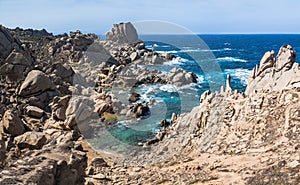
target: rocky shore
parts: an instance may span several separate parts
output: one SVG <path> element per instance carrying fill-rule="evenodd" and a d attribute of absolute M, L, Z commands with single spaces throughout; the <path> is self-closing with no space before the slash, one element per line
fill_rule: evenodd
<path fill-rule="evenodd" d="M 0 184 L 63 184 L 228 184 L 300 184 L 300 178 L 300 138 L 299 75 L 300 71 L 295 52 L 289 44 L 281 47 L 276 57 L 274 51 L 268 52 L 264 55 L 259 65 L 254 68 L 249 78 L 246 93 L 240 93 L 230 89 L 230 75 L 225 88 L 221 87 L 219 92 L 206 92 L 202 94 L 199 105 L 189 113 L 178 115 L 173 114 L 171 122 L 161 121 L 161 131 L 152 139 L 133 150 L 125 156 L 116 156 L 95 151 L 87 144 L 85 139 L 89 138 L 93 129 L 115 123 L 117 115 L 132 118 L 138 118 L 149 114 L 149 102 L 138 102 L 140 95 L 133 92 L 126 105 L 110 90 L 129 89 L 144 84 L 171 84 L 178 87 L 197 82 L 197 75 L 174 67 L 168 74 L 146 68 L 142 65 L 155 64 L 162 64 L 174 58 L 171 54 L 159 54 L 146 48 L 143 42 L 139 39 L 135 29 L 131 23 L 114 24 L 105 41 L 94 34 L 83 34 L 79 31 L 55 36 L 45 30 L 15 29 L 0 28 Z"/>

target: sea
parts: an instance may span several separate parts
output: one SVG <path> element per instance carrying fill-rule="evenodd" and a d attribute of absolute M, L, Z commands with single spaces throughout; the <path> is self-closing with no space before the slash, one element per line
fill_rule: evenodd
<path fill-rule="evenodd" d="M 146 48 L 151 49 L 159 53 L 170 53 L 174 55 L 174 59 L 161 65 L 154 65 L 138 66 L 142 68 L 155 69 L 167 73 L 174 68 L 181 68 L 188 72 L 192 72 L 197 75 L 197 83 L 193 84 L 187 84 L 181 87 L 177 87 L 169 84 L 163 84 L 141 85 L 121 94 L 129 97 L 132 91 L 136 92 L 142 95 L 140 102 L 155 102 L 150 105 L 150 113 L 142 118 L 137 119 L 119 118 L 117 124 L 94 131 L 94 137 L 87 140 L 95 149 L 110 152 L 123 152 L 127 150 L 132 146 L 136 146 L 140 143 L 145 142 L 154 136 L 160 129 L 159 124 L 162 119 L 170 120 L 173 113 L 180 114 L 190 112 L 194 107 L 199 105 L 200 96 L 204 91 L 209 90 L 213 92 L 220 91 L 220 87 L 225 85 L 227 75 L 231 75 L 231 88 L 240 92 L 244 92 L 247 85 L 248 78 L 252 70 L 260 61 L 265 52 L 273 50 L 277 54 L 280 47 L 289 43 L 298 54 L 300 51 L 300 35 L 284 34 L 224 34 L 216 35 L 143 35 L 139 38 L 144 41 Z M 124 103 L 129 105 L 129 102 Z"/>

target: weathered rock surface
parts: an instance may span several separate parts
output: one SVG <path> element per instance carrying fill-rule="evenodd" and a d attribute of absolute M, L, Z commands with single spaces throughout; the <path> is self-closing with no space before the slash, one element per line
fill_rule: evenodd
<path fill-rule="evenodd" d="M 290 45 L 286 45 L 281 47 L 276 58 L 274 55 L 274 51 L 266 53 L 260 62 L 260 65 L 255 67 L 249 77 L 248 84 L 245 94 L 249 95 L 255 93 L 255 91 L 268 90 L 272 91 L 274 90 L 276 91 L 286 89 L 291 89 L 296 87 L 300 87 L 300 82 L 299 84 L 300 79 L 299 64 L 295 62 L 296 56 L 295 52 Z"/>
<path fill-rule="evenodd" d="M 137 93 L 132 93 L 131 96 L 130 96 L 128 101 L 131 102 L 135 102 L 139 100 L 141 95 Z"/>
<path fill-rule="evenodd" d="M 131 105 L 130 104 L 129 109 L 126 115 L 127 117 L 138 118 L 144 116 L 146 116 L 149 112 L 150 110 L 147 104 L 138 103 L 136 104 Z"/>
<path fill-rule="evenodd" d="M 17 137 L 15 137 L 14 141 L 20 149 L 22 149 L 27 148 L 32 150 L 35 149 L 41 149 L 46 142 L 47 139 L 46 138 L 44 134 L 40 132 L 26 132 L 26 133 Z"/>
<path fill-rule="evenodd" d="M 32 95 L 38 93 L 42 93 L 46 91 L 47 90 L 54 90 L 55 87 L 53 83 L 43 72 L 36 70 L 31 70 L 33 71 L 29 72 L 26 78 L 22 84 L 21 86 L 18 94 L 21 96 L 23 96 Z"/>
<path fill-rule="evenodd" d="M 1 172 L 1 176 L 0 183 L 3 184 L 17 183 L 22 184 L 62 184 L 72 184 L 72 185 L 84 183 L 83 177 L 87 162 L 86 154 L 80 150 L 76 150 L 74 146 L 79 145 L 75 143 L 79 136 L 74 132 L 66 132 L 52 129 L 54 130 L 46 130 L 45 133 L 37 132 L 27 132 L 23 135 L 16 137 L 15 140 L 17 143 L 18 147 L 25 148 L 30 148 L 33 150 L 23 150 L 22 158 L 16 159 L 14 158 L 21 155 L 10 150 L 7 160 L 7 164 Z M 11 158 L 12 153 L 14 157 Z"/>
<path fill-rule="evenodd" d="M 129 21 L 128 23 L 114 24 L 112 29 L 110 33 L 109 31 L 106 35 L 107 40 L 112 42 L 116 44 L 122 44 L 126 43 L 131 44 L 135 44 L 140 41 L 138 38 L 137 32 L 136 31 L 132 24 Z"/>
<path fill-rule="evenodd" d="M 25 131 L 24 125 L 20 118 L 19 117 L 16 113 L 16 112 L 9 110 L 7 110 L 4 114 L 0 127 L 4 128 L 7 132 L 13 136 L 13 137 L 16 136 L 23 134 Z"/>
<path fill-rule="evenodd" d="M 7 29 L 2 26 L 0 26 L 0 44 L 1 42 L 0 49 L 0 75 L 1 75 L 5 77 L 7 82 L 12 83 L 16 83 L 24 79 L 24 78 L 30 69 L 32 68 L 33 60 L 27 48 L 22 47 L 21 42 L 16 39 L 12 36 L 12 35 Z"/>
<path fill-rule="evenodd" d="M 0 168 L 0 184 L 84 184 L 83 176 L 87 163 L 86 153 L 82 151 L 80 137 L 79 133 L 72 130 L 66 131 L 61 130 L 66 128 L 64 123 L 67 117 L 66 112 L 69 105 L 70 96 L 64 96 L 64 94 L 70 94 L 69 88 L 73 85 L 74 70 L 66 62 L 66 58 L 72 62 L 79 58 L 81 53 L 94 41 L 95 36 L 82 34 L 78 32 L 70 34 L 70 38 L 67 42 L 67 36 L 54 36 L 48 33 L 44 30 L 39 31 L 31 30 L 16 29 L 10 31 L 0 26 L 0 76 L 2 76 L 0 83 Z M 49 125 L 44 124 L 52 119 L 56 121 L 60 130 L 48 129 Z M 22 39 L 22 44 L 16 37 Z"/>
<path fill-rule="evenodd" d="M 118 74 L 113 83 L 113 86 L 116 87 L 128 88 L 135 87 L 142 84 L 153 84 L 157 83 L 166 84 L 170 84 L 174 85 L 178 87 L 182 87 L 182 86 L 197 82 L 197 77 L 194 73 L 188 72 L 187 72 L 181 68 L 175 69 L 177 68 L 173 68 L 168 74 L 162 73 L 160 71 L 156 70 L 140 69 L 135 66 L 129 65 L 127 67 L 122 69 Z"/>
<path fill-rule="evenodd" d="M 176 69 L 177 68 L 173 68 L 169 73 L 166 78 L 166 80 L 177 86 L 180 86 L 187 85 L 191 83 L 196 83 L 197 81 L 197 76 L 194 74 L 190 72 L 187 72 L 180 68 Z"/>
<path fill-rule="evenodd" d="M 228 76 L 226 91 L 216 92 L 217 93 L 204 92 L 200 99 L 201 103 L 199 107 L 195 107 L 191 112 L 187 114 L 179 115 L 171 121 L 172 123 L 170 127 L 164 129 L 145 145 L 145 150 L 134 151 L 132 155 L 137 156 L 126 162 L 137 164 L 146 163 L 160 164 L 159 168 L 172 169 L 176 171 L 172 176 L 176 174 L 180 176 L 179 167 L 184 165 L 182 174 L 192 173 L 194 167 L 216 175 L 216 180 L 208 180 L 213 184 L 217 184 L 222 182 L 247 183 L 252 183 L 260 181 L 266 183 L 276 183 L 288 181 L 294 184 L 300 183 L 299 176 L 297 171 L 299 159 L 299 148 L 297 144 L 299 141 L 299 125 L 298 121 L 299 95 L 298 88 L 290 89 L 284 84 L 277 87 L 282 87 L 284 90 L 267 89 L 267 90 L 260 89 L 255 92 L 245 95 L 231 90 L 230 85 L 230 76 Z M 276 60 L 272 58 L 272 52 L 268 53 L 263 57 L 263 61 L 268 60 L 272 65 L 267 62 L 261 62 L 263 68 L 268 69 L 268 66 L 274 66 L 274 71 L 279 68 L 279 73 L 283 74 L 291 70 L 293 65 L 297 65 L 294 60 L 294 55 L 289 46 L 284 46 Z M 237 166 L 249 171 L 250 174 L 245 176 L 241 171 L 237 170 Z M 225 178 L 218 172 L 227 173 L 229 176 Z M 260 82 L 265 80 L 263 78 L 271 78 L 267 75 L 260 78 Z M 252 170 L 255 165 L 256 172 L 259 169 L 257 174 Z M 151 172 L 157 175 L 153 175 L 159 178 L 159 173 Z M 202 160 L 206 161 L 206 164 L 199 162 Z M 198 173 L 199 179 L 204 178 Z M 164 166 L 169 161 L 170 166 Z M 290 177 L 282 175 L 289 173 Z M 190 182 L 187 178 L 184 182 Z M 167 182 L 175 182 L 172 179 Z M 279 57 L 284 54 L 286 57 Z M 182 162 L 177 161 L 182 158 Z M 187 159 L 184 157 L 192 157 Z"/>
<path fill-rule="evenodd" d="M 34 106 L 27 106 L 26 109 L 26 114 L 33 117 L 40 118 L 43 116 L 44 112 L 43 110 L 38 107 Z"/>

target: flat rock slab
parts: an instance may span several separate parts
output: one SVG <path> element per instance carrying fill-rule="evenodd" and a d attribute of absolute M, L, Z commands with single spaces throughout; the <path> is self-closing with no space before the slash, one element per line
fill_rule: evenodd
<path fill-rule="evenodd" d="M 26 109 L 26 114 L 29 116 L 37 118 L 41 118 L 43 116 L 44 112 L 45 111 L 39 108 L 40 107 L 32 106 L 27 106 Z"/>

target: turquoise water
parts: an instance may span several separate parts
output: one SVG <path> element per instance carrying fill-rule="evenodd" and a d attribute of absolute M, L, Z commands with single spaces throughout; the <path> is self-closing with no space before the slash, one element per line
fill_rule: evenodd
<path fill-rule="evenodd" d="M 95 132 L 95 137 L 89 141 L 95 148 L 103 150 L 120 151 L 128 150 L 128 146 L 135 146 L 139 142 L 143 142 L 154 136 L 159 129 L 159 122 L 164 119 L 170 119 L 173 112 L 177 114 L 188 112 L 194 107 L 199 105 L 199 96 L 205 91 L 209 89 L 213 91 L 219 90 L 220 86 L 224 84 L 227 73 L 232 76 L 231 87 L 241 92 L 245 90 L 249 74 L 256 64 L 259 64 L 261 58 L 266 51 L 274 50 L 276 54 L 280 47 L 285 44 L 291 44 L 296 51 L 300 52 L 300 35 L 199 35 L 200 41 L 192 36 L 181 36 L 175 35 L 171 36 L 163 35 L 140 36 L 144 40 L 147 48 L 157 51 L 158 53 L 167 52 L 174 54 L 177 58 L 163 65 L 156 65 L 142 66 L 151 69 L 157 69 L 166 73 L 174 67 L 181 67 L 187 71 L 195 73 L 198 77 L 198 82 L 192 85 L 188 85 L 180 88 L 174 86 L 158 84 L 150 85 L 142 85 L 133 90 L 142 95 L 141 101 L 155 100 L 154 104 L 150 106 L 150 114 L 141 119 L 133 120 L 122 120 L 115 126 Z M 128 99 L 129 95 L 128 93 L 124 99 Z"/>

